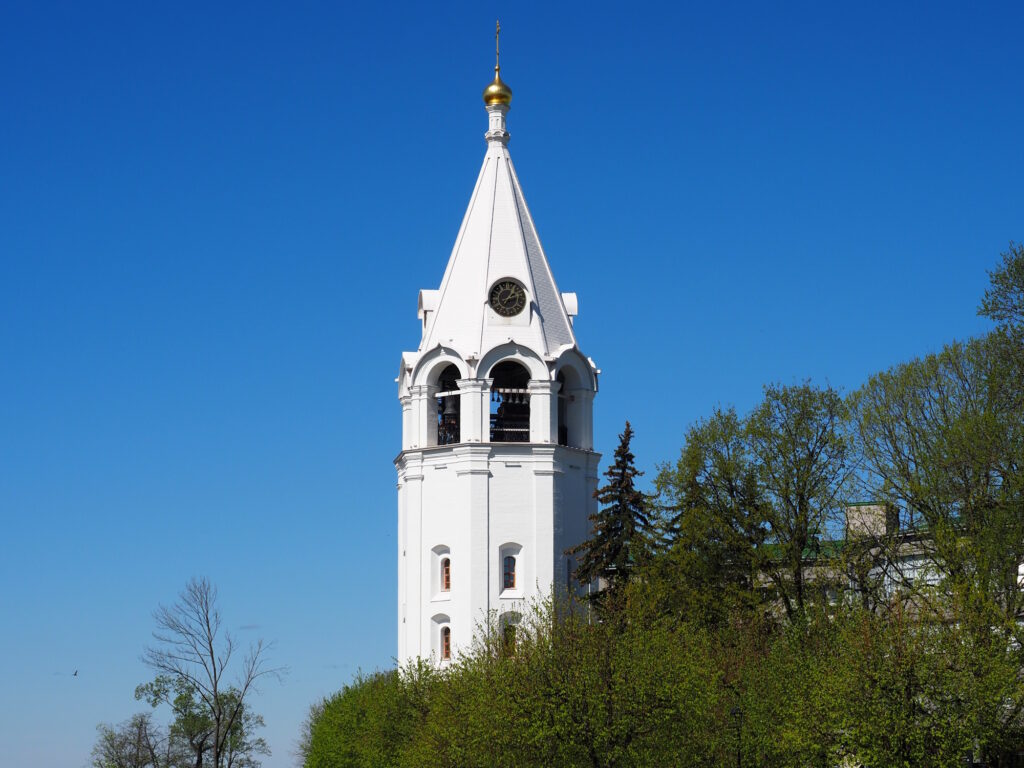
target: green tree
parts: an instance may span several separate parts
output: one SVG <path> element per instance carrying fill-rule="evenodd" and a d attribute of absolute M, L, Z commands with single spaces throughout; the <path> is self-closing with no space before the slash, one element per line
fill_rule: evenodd
<path fill-rule="evenodd" d="M 747 427 L 750 453 L 754 458 L 765 497 L 764 518 L 768 531 L 767 546 L 758 547 L 758 564 L 762 572 L 770 579 L 789 619 L 804 613 L 813 589 L 819 597 L 832 585 L 824 562 L 833 554 L 822 549 L 822 543 L 843 504 L 843 493 L 855 466 L 847 423 L 848 410 L 843 398 L 829 387 L 821 388 L 806 383 L 793 386 L 766 386 L 764 399 L 748 418 Z M 817 584 L 808 584 L 808 561 L 816 562 Z"/>
<path fill-rule="evenodd" d="M 306 768 L 353 766 L 450 766 L 454 768 L 505 768 L 558 766 L 594 768 L 699 762 L 714 752 L 721 739 L 716 718 L 723 690 L 712 658 L 709 634 L 674 622 L 590 622 L 578 605 L 544 605 L 525 613 L 519 626 L 514 654 L 505 649 L 496 622 L 484 627 L 472 649 L 441 670 L 418 664 L 397 672 L 360 678 L 312 712 L 304 754 Z"/>
<path fill-rule="evenodd" d="M 874 376 L 852 397 L 868 478 L 876 496 L 901 509 L 914 538 L 907 545 L 916 557 L 909 568 L 895 558 L 894 575 L 902 588 L 907 609 L 913 611 L 916 625 L 931 626 L 931 634 L 920 637 L 911 633 L 909 647 L 923 646 L 918 662 L 907 669 L 932 674 L 930 680 L 943 679 L 931 665 L 940 654 L 957 658 L 970 651 L 962 663 L 975 671 L 969 677 L 955 678 L 945 686 L 931 683 L 918 697 L 918 705 L 932 711 L 945 697 L 958 703 L 946 709 L 948 723 L 969 723 L 990 759 L 1006 759 L 1007 740 L 1020 739 L 1024 697 L 1019 681 L 1024 665 L 1024 599 L 1020 571 L 1024 556 L 1024 356 L 1020 353 L 1024 264 L 1024 252 L 1012 244 L 983 299 L 981 310 L 1001 325 L 985 337 L 949 344 L 939 352 L 902 364 Z M 995 695 L 985 695 L 974 682 L 1001 679 L 1015 682 Z M 933 641 L 954 639 L 935 650 Z"/>
<path fill-rule="evenodd" d="M 676 465 L 661 464 L 655 483 L 667 542 L 663 555 L 652 560 L 645 574 L 646 596 L 663 600 L 663 609 L 710 627 L 725 623 L 736 609 L 755 606 L 758 576 L 754 567 L 756 551 L 766 539 L 764 490 L 749 450 L 745 424 L 732 409 L 716 409 L 712 416 L 691 427 Z"/>
<path fill-rule="evenodd" d="M 1019 737 L 1004 722 L 1005 707 L 1017 694 L 1017 671 L 1010 649 L 994 635 L 978 635 L 956 621 L 955 607 L 945 622 L 923 621 L 912 608 L 897 604 L 889 614 L 876 614 L 854 611 L 838 620 L 841 654 L 832 681 L 837 700 L 842 702 L 840 730 L 843 752 L 860 762 L 880 768 L 902 768 L 909 765 L 958 765 L 968 751 L 979 752 L 989 760 L 1005 753 L 1005 747 Z"/>
<path fill-rule="evenodd" d="M 746 625 L 739 640 L 731 644 L 723 631 L 718 638 L 727 652 L 726 663 L 735 665 L 731 680 L 741 714 L 739 724 L 744 747 L 744 765 L 765 768 L 788 766 L 835 768 L 841 709 L 845 702 L 836 696 L 836 670 L 843 653 L 836 641 L 836 634 L 830 621 L 796 623 L 780 626 L 767 635 L 756 625 Z"/>
<path fill-rule="evenodd" d="M 242 709 L 228 730 L 223 759 L 224 768 L 259 768 L 260 764 L 259 756 L 269 756 L 271 752 L 266 741 L 255 733 L 265 725 L 262 716 L 252 711 L 245 702 L 237 702 Z M 225 710 L 235 707 L 236 702 L 230 700 L 238 696 L 236 689 L 229 689 L 224 695 L 227 700 L 224 705 Z"/>
<path fill-rule="evenodd" d="M 711 621 L 723 621 L 729 605 L 757 606 L 772 613 L 779 606 L 790 620 L 803 615 L 811 598 L 836 586 L 836 569 L 823 566 L 837 554 L 823 545 L 842 505 L 843 492 L 856 465 L 849 431 L 847 406 L 835 390 L 805 384 L 766 387 L 763 400 L 746 419 L 739 419 L 734 410 L 719 410 L 690 430 L 676 466 L 662 465 L 656 483 L 662 508 L 667 511 L 670 546 L 666 578 L 678 582 L 675 591 L 682 606 L 692 607 Z M 813 572 L 814 584 L 807 582 Z"/>
<path fill-rule="evenodd" d="M 136 689 L 136 697 L 146 699 L 153 706 L 167 704 L 176 716 L 171 729 L 189 742 L 196 768 L 208 763 L 215 768 L 259 765 L 256 755 L 267 754 L 265 742 L 253 736 L 250 729 L 262 725 L 262 720 L 249 709 L 248 700 L 260 679 L 281 674 L 281 669 L 268 667 L 265 646 L 261 640 L 252 645 L 236 667 L 231 664 L 238 650 L 234 636 L 223 630 L 216 589 L 206 579 L 192 579 L 172 606 L 160 606 L 154 615 L 157 627 L 153 634 L 156 644 L 144 650 L 143 661 L 158 673 L 154 680 Z M 232 669 L 236 672 L 233 678 L 228 677 Z"/>
<path fill-rule="evenodd" d="M 150 713 L 139 713 L 119 725 L 102 724 L 97 728 L 98 736 L 92 751 L 91 768 L 184 768 L 188 763 L 188 753 L 183 749 L 183 745 L 154 722 Z"/>
<path fill-rule="evenodd" d="M 1001 254 L 1002 263 L 995 269 L 990 272 L 990 285 L 983 297 L 979 313 L 990 318 L 997 323 L 998 327 L 1016 339 L 1018 343 L 1024 341 L 1024 247 L 1011 242 L 1008 251 Z"/>
<path fill-rule="evenodd" d="M 958 596 L 963 600 L 997 607 L 1004 627 L 1019 640 L 1024 640 L 1016 626 L 1024 616 L 1024 593 L 1020 590 L 1018 566 L 1024 561 L 1024 387 L 1024 372 L 998 353 L 998 339 L 991 337 L 948 345 L 942 352 L 904 364 L 872 377 L 855 398 L 865 458 L 879 496 L 904 509 L 909 522 L 928 532 L 918 545 L 930 571 L 941 579 L 941 596 Z M 989 623 L 992 617 L 979 615 L 982 625 Z"/>
<path fill-rule="evenodd" d="M 359 674 L 352 683 L 314 707 L 311 711 L 301 749 L 303 764 L 308 768 L 332 768 L 365 767 L 395 768 L 406 764 L 405 759 L 411 748 L 414 735 L 422 729 L 430 693 L 434 688 L 434 670 L 426 665 L 416 665 L 404 674 L 395 670 L 368 675 Z"/>
<path fill-rule="evenodd" d="M 153 708 L 166 703 L 174 716 L 169 732 L 171 737 L 186 748 L 192 765 L 201 766 L 211 750 L 215 726 L 192 687 L 183 679 L 166 676 L 159 676 L 152 681 L 137 687 L 134 698 L 147 701 Z"/>
<path fill-rule="evenodd" d="M 617 595 L 621 587 L 629 581 L 632 570 L 647 548 L 647 534 L 651 526 L 647 496 L 635 487 L 635 479 L 642 474 L 635 468 L 635 458 L 630 449 L 630 443 L 634 433 L 628 420 L 614 454 L 614 463 L 604 472 L 609 481 L 593 494 L 601 506 L 590 518 L 593 524 L 592 537 L 569 550 L 566 554 L 581 554 L 574 576 L 581 583 L 589 583 L 599 579 L 604 581 L 610 596 Z"/>

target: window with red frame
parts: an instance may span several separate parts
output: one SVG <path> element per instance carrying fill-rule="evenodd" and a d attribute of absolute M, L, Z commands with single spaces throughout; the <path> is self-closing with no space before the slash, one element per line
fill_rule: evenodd
<path fill-rule="evenodd" d="M 516 558 L 510 555 L 503 558 L 503 589 L 514 589 L 516 586 Z"/>
<path fill-rule="evenodd" d="M 451 628 L 446 626 L 441 629 L 441 659 L 446 660 L 451 659 Z"/>
<path fill-rule="evenodd" d="M 451 573 L 450 558 L 444 558 L 441 562 L 441 591 L 448 592 L 451 588 Z"/>

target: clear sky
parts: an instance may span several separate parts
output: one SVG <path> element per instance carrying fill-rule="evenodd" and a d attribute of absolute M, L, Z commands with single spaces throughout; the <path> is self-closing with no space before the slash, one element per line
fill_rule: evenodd
<path fill-rule="evenodd" d="M 85 765 L 99 721 L 118 721 L 143 708 L 131 692 L 150 676 L 138 659 L 152 628 L 151 612 L 197 574 L 219 584 L 226 621 L 243 637 L 274 640 L 273 660 L 292 669 L 283 684 L 267 683 L 257 701 L 274 754 L 267 768 L 289 767 L 306 708 L 365 669 L 388 666 L 395 651 L 395 456 L 401 446 L 395 382 L 400 353 L 418 344 L 417 290 L 438 286 L 485 150 L 482 90 L 492 75 L 494 18 L 502 16 L 503 75 L 513 90 L 510 149 L 560 289 L 579 293 L 578 339 L 604 372 L 595 406 L 597 448 L 610 455 L 625 418 L 635 424 L 637 460 L 648 470 L 678 454 L 685 428 L 720 403 L 749 408 L 766 382 L 811 379 L 851 390 L 873 372 L 986 328 L 974 313 L 990 269 L 1011 239 L 1024 240 L 1024 101 L 1021 3 L 491 3 L 61 3 L 4 3 L 0 25 L 0 763 L 13 766 Z"/>

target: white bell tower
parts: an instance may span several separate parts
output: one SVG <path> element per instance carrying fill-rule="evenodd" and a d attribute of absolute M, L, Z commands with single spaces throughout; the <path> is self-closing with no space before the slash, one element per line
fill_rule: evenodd
<path fill-rule="evenodd" d="M 564 551 L 588 538 L 600 455 L 594 452 L 592 410 L 598 371 L 578 347 L 572 327 L 578 304 L 575 294 L 559 292 L 528 209 L 507 148 L 506 118 L 512 95 L 495 66 L 495 80 L 483 91 L 488 120 L 486 155 L 439 289 L 419 291 L 418 312 L 422 333 L 418 351 L 403 353 L 397 382 L 402 410 L 402 449 L 395 462 L 398 476 L 398 662 L 421 657 L 443 663 L 471 645 L 474 632 L 492 615 L 505 627 L 516 624 L 526 601 L 569 588 L 575 563 Z"/>

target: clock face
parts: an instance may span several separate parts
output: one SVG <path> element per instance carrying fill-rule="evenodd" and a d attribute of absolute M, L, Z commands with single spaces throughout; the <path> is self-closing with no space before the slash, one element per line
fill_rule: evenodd
<path fill-rule="evenodd" d="M 504 317 L 513 317 L 522 311 L 526 304 L 526 295 L 524 289 L 518 283 L 511 280 L 499 280 L 491 289 L 489 296 L 489 304 L 496 313 Z"/>

